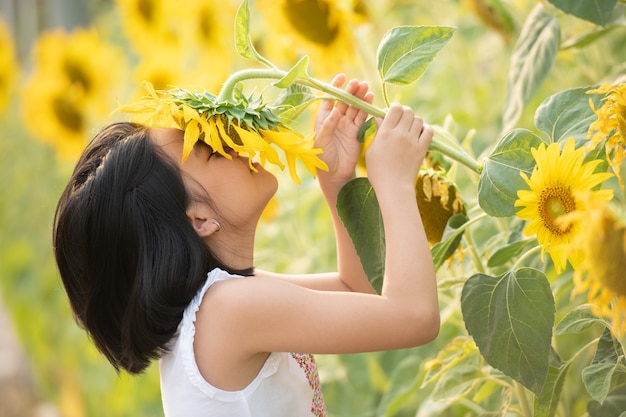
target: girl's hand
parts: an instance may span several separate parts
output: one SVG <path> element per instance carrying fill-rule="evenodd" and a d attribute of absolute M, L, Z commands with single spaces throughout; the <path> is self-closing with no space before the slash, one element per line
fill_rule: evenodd
<path fill-rule="evenodd" d="M 387 114 L 383 120 L 377 119 L 378 130 L 374 140 L 366 152 L 366 161 L 368 177 L 377 194 L 383 190 L 409 187 L 413 188 L 421 165 L 432 139 L 433 131 L 430 125 L 424 123 L 422 119 L 414 114 L 410 108 L 394 102 L 390 107 Z"/>
<path fill-rule="evenodd" d="M 340 101 L 326 100 L 320 106 L 316 120 L 315 129 L 316 133 L 315 146 L 324 150 L 320 157 L 328 166 L 328 171 L 318 171 L 318 175 L 321 182 L 331 182 L 341 186 L 354 177 L 356 165 L 359 156 L 360 144 L 356 137 L 359 130 L 367 117 L 367 113 Z M 367 83 L 353 79 L 345 86 L 345 91 L 369 103 L 373 102 L 373 93 L 368 92 L 369 87 Z M 340 88 L 345 82 L 345 74 L 339 74 L 330 82 L 334 86 Z"/>

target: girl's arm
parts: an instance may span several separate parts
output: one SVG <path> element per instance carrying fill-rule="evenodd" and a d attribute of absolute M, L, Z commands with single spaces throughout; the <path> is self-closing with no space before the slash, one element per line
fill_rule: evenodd
<path fill-rule="evenodd" d="M 344 185 L 355 177 L 355 171 L 360 152 L 360 144 L 356 136 L 367 116 L 365 112 L 341 102 L 326 99 L 320 106 L 317 114 L 315 146 L 324 150 L 320 157 L 328 165 L 329 171 L 317 171 L 320 186 L 330 211 L 335 234 L 337 257 L 337 273 L 295 276 L 283 274 L 280 278 L 308 288 L 324 290 L 336 290 L 375 293 L 364 272 L 352 241 L 337 212 L 336 206 L 338 193 Z M 369 103 L 373 101 L 373 94 L 369 92 L 367 83 L 353 79 L 346 84 L 345 91 Z M 331 81 L 332 86 L 340 88 L 346 81 L 345 75 L 340 74 Z"/>
<path fill-rule="evenodd" d="M 394 104 L 379 127 L 377 135 L 367 153 L 368 174 L 378 198 L 384 222 L 386 245 L 385 275 L 381 295 L 353 292 L 338 292 L 313 290 L 261 274 L 257 277 L 216 283 L 207 293 L 198 313 L 198 325 L 205 326 L 206 346 L 200 336 L 196 346 L 215 352 L 230 352 L 233 363 L 242 362 L 261 352 L 292 351 L 315 353 L 341 353 L 385 350 L 417 346 L 433 340 L 439 332 L 439 310 L 434 267 L 415 198 L 413 184 L 424 156 L 432 138 L 432 129 L 415 116 L 410 109 Z M 235 350 L 232 340 L 238 340 Z"/>

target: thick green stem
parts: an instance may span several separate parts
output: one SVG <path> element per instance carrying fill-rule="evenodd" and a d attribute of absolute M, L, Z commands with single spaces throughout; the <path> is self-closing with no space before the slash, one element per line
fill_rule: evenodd
<path fill-rule="evenodd" d="M 309 76 L 296 78 L 293 82 L 319 90 L 354 107 L 358 108 L 366 112 L 372 116 L 381 118 L 387 115 L 385 111 L 366 102 L 346 92 L 327 83 L 321 82 L 310 77 Z M 245 69 L 234 73 L 227 79 L 217 97 L 218 102 L 232 100 L 235 88 L 238 83 L 246 80 L 255 79 L 273 79 L 280 80 L 288 76 L 287 72 L 276 69 Z M 466 153 L 456 142 L 449 140 L 443 130 L 435 128 L 434 139 L 431 144 L 431 149 L 462 164 L 478 174 L 482 171 L 480 164 Z"/>

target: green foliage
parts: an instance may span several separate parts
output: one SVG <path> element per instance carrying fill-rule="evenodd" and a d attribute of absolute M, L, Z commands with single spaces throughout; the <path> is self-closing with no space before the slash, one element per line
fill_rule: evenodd
<path fill-rule="evenodd" d="M 463 315 L 469 334 L 472 335 L 482 354 L 489 364 L 521 383 L 529 389 L 539 395 L 547 378 L 552 330 L 554 319 L 554 301 L 550 286 L 543 273 L 535 269 L 524 268 L 514 271 L 510 271 L 498 277 L 479 274 L 470 277 L 465 284 L 461 300 Z"/>
<path fill-rule="evenodd" d="M 526 188 L 526 184 L 519 172 L 525 172 L 529 177 L 535 164 L 531 149 L 536 147 L 541 143 L 541 139 L 531 131 L 524 129 L 514 129 L 498 141 L 496 148 L 485 160 L 478 187 L 478 197 L 480 206 L 488 215 L 496 217 L 506 217 L 514 215 L 517 210 L 513 205 L 517 197 L 517 190 Z"/>
<path fill-rule="evenodd" d="M 574 1 L 570 0 L 549 0 L 550 3 L 567 13 L 601 26 L 604 26 L 608 23 L 612 13 L 617 3 L 617 0 L 578 0 Z"/>
<path fill-rule="evenodd" d="M 547 77 L 554 64 L 559 47 L 560 39 L 560 25 L 555 16 L 545 12 L 542 4 L 537 4 L 527 19 L 513 51 L 511 59 L 507 89 L 507 97 L 503 114 L 503 130 L 507 131 L 513 128 L 518 121 L 525 107 Z"/>
<path fill-rule="evenodd" d="M 384 274 L 385 244 L 383 223 L 375 193 L 367 178 L 356 178 L 344 186 L 338 196 L 337 205 L 338 213 L 355 244 L 355 248 L 370 282 L 375 289 L 380 293 Z"/>
<path fill-rule="evenodd" d="M 391 83 L 401 85 L 411 84 L 421 77 L 440 50 L 447 44 L 454 32 L 453 28 L 440 26 L 432 27 L 401 26 L 393 28 L 386 33 L 380 42 L 377 53 L 378 72 L 383 83 Z"/>

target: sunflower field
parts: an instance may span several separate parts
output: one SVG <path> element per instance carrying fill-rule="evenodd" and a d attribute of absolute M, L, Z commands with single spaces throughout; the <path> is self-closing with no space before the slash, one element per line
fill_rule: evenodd
<path fill-rule="evenodd" d="M 157 366 L 138 377 L 117 374 L 74 321 L 52 257 L 51 234 L 55 205 L 78 156 L 90 137 L 106 122 L 133 117 L 150 124 L 183 127 L 187 147 L 236 120 L 240 148 L 270 164 L 280 181 L 280 190 L 264 214 L 255 251 L 258 268 L 293 273 L 318 272 L 335 269 L 334 238 L 329 214 L 314 177 L 317 151 L 307 146 L 319 100 L 327 96 L 360 106 L 374 117 L 382 117 L 392 101 L 408 105 L 435 127 L 435 139 L 414 187 L 437 269 L 442 325 L 437 340 L 419 348 L 385 352 L 317 357 L 324 397 L 331 417 L 428 417 L 443 416 L 626 417 L 626 0 L 444 0 L 437 2 L 398 0 L 0 0 L 0 296 L 25 355 L 38 398 L 50 405 L 45 415 L 69 417 L 162 416 Z M 359 177 L 343 188 L 337 205 L 373 286 L 381 288 L 385 247 L 377 203 L 367 179 L 367 166 L 359 164 Z M 368 81 L 376 96 L 372 105 L 357 101 L 328 84 L 336 73 Z M 0 417 L 32 415 L 11 406 L 9 397 L 0 392 Z M 360 135 L 365 149 L 373 136 L 374 124 L 366 123 Z"/>

